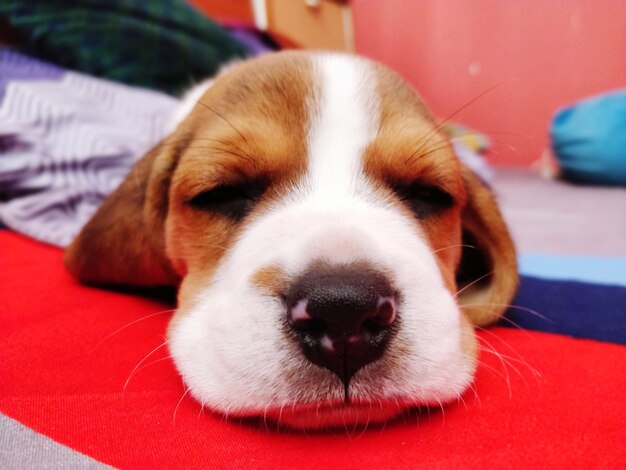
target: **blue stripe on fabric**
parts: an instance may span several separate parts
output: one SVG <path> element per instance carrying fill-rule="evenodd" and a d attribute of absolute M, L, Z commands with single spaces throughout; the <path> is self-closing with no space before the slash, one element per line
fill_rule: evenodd
<path fill-rule="evenodd" d="M 518 292 L 512 303 L 515 307 L 509 308 L 500 322 L 502 326 L 513 326 L 533 330 L 563 334 L 579 338 L 592 339 L 626 345 L 626 287 L 618 286 L 609 286 L 571 281 L 555 281 L 523 276 Z"/>
<path fill-rule="evenodd" d="M 519 257 L 520 273 L 524 275 L 546 279 L 563 280 L 568 280 L 607 285 L 626 286 L 626 258 L 590 257 L 535 254 L 524 254 Z"/>

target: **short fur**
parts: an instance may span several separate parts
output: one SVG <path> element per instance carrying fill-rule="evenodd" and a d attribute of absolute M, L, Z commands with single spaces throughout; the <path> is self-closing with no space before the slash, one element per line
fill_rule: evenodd
<path fill-rule="evenodd" d="M 417 94 L 397 75 L 378 64 L 350 55 L 288 52 L 243 62 L 216 80 L 171 136 L 155 147 L 136 165 L 122 185 L 109 197 L 66 252 L 66 268 L 83 283 L 141 286 L 179 285 L 178 308 L 168 330 L 170 352 L 192 395 L 209 408 L 228 415 L 268 417 L 297 428 L 316 428 L 386 420 L 415 405 L 440 403 L 456 398 L 469 386 L 476 366 L 476 344 L 472 325 L 485 326 L 498 318 L 518 287 L 514 247 L 490 189 L 458 161 L 449 143 Z M 285 330 L 285 306 L 281 299 L 291 282 L 315 262 L 340 265 L 365 262 L 385 273 L 399 293 L 399 330 L 383 356 L 359 370 L 350 383 L 351 403 L 345 403 L 343 384 L 332 372 L 308 362 Z M 250 214 L 240 221 L 196 208 L 188 202 L 204 190 L 251 181 L 263 181 L 267 188 Z M 395 189 L 416 182 L 440 188 L 453 198 L 451 206 L 430 216 L 416 217 Z"/>

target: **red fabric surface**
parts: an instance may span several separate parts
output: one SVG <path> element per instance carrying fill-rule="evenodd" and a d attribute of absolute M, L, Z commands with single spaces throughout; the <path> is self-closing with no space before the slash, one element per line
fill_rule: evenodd
<path fill-rule="evenodd" d="M 228 421 L 203 410 L 188 396 L 181 399 L 185 390 L 164 348 L 159 349 L 137 368 L 124 389 L 126 381 L 143 357 L 162 343 L 171 306 L 128 294 L 78 286 L 62 268 L 60 251 L 9 233 L 0 233 L 0 411 L 60 442 L 108 464 L 125 468 L 309 468 L 314 469 L 389 468 L 626 468 L 626 347 L 553 335 L 497 328 L 481 333 L 482 340 L 511 363 L 505 367 L 497 356 L 484 350 L 474 390 L 463 397 L 464 403 L 405 417 L 382 428 L 326 433 L 294 434 L 269 430 L 261 424 Z"/>

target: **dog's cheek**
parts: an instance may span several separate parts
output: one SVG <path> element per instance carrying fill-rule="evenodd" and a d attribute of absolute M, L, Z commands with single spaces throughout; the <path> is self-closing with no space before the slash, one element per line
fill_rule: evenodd
<path fill-rule="evenodd" d="M 207 278 L 213 275 L 223 257 L 227 255 L 235 240 L 240 230 L 237 224 L 227 219 L 205 211 L 199 211 L 192 208 L 185 201 L 182 195 L 177 194 L 170 197 L 170 208 L 165 226 L 166 255 L 181 278 L 186 278 L 190 275 Z"/>
<path fill-rule="evenodd" d="M 206 288 L 210 282 L 210 276 L 199 273 L 191 273 L 182 280 L 177 293 L 177 307 L 172 316 L 168 324 L 167 333 L 168 337 L 170 337 L 177 325 L 182 319 L 190 314 L 197 306 L 202 290 Z"/>
<path fill-rule="evenodd" d="M 185 308 L 181 307 L 172 320 L 168 338 L 173 359 L 192 395 L 209 407 L 222 412 L 241 413 L 251 409 L 261 409 L 274 401 L 278 395 L 286 398 L 286 391 L 278 378 L 283 373 L 285 361 L 289 359 L 284 352 L 284 339 L 276 321 L 280 313 L 275 302 L 235 283 L 219 278 L 211 286 L 198 290 L 193 288 L 195 281 L 187 283 L 185 297 L 190 291 L 192 299 L 186 301 Z"/>
<path fill-rule="evenodd" d="M 193 318 L 193 309 L 179 307 L 170 321 L 167 332 L 168 348 L 177 369 L 182 377 L 186 387 L 188 387 L 195 398 L 204 403 L 207 398 L 204 390 L 209 386 L 203 373 L 205 366 L 202 359 L 205 355 L 202 350 L 206 341 L 205 334 L 202 327 L 202 323 Z"/>

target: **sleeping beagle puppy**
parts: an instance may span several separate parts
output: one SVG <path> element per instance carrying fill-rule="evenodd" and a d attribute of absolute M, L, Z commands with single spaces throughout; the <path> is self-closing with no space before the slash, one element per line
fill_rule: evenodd
<path fill-rule="evenodd" d="M 282 52 L 238 64 L 201 93 L 192 93 L 198 101 L 174 132 L 137 163 L 121 186 L 108 198 L 66 252 L 65 263 L 70 272 L 83 283 L 140 286 L 178 285 L 178 307 L 168 327 L 168 344 L 173 360 L 191 394 L 206 407 L 228 416 L 270 418 L 289 427 L 308 429 L 381 422 L 419 405 L 438 405 L 459 398 L 471 383 L 477 364 L 477 345 L 473 328 L 495 322 L 511 299 L 518 283 L 514 247 L 490 190 L 457 159 L 448 140 L 417 94 L 397 75 L 381 65 L 355 56 L 330 53 Z"/>

